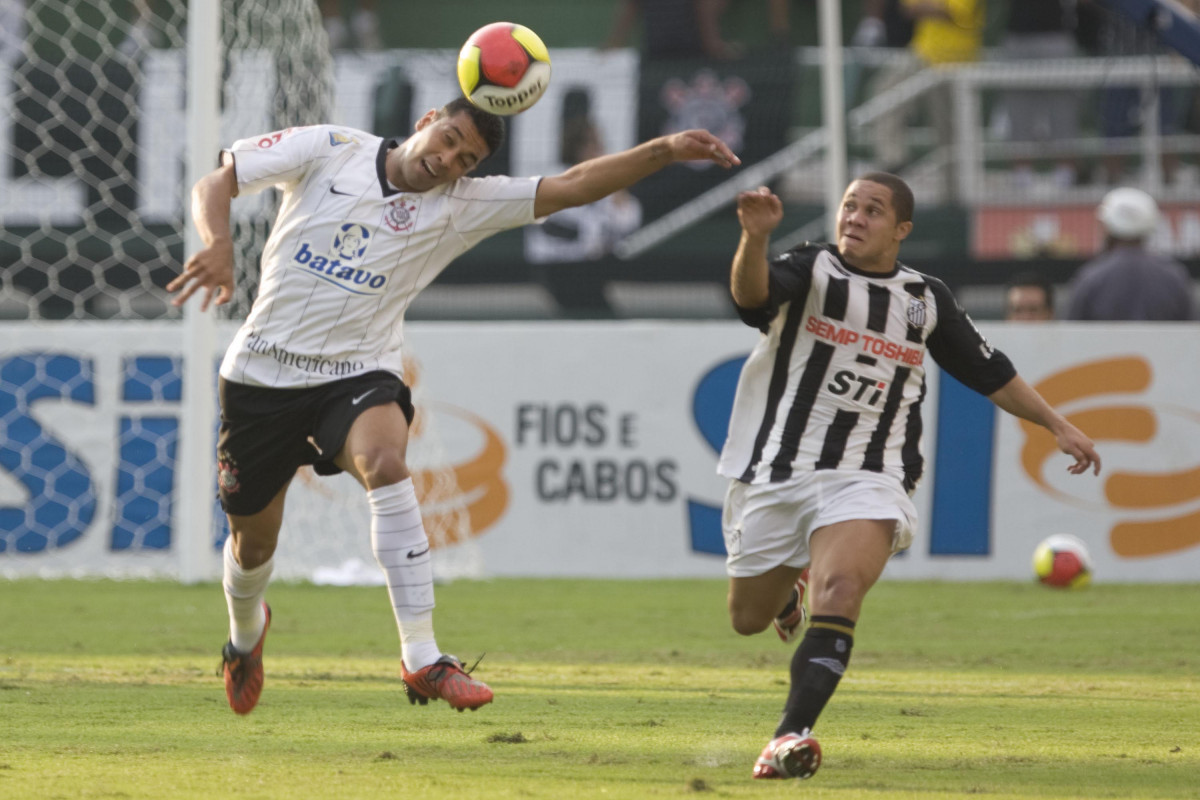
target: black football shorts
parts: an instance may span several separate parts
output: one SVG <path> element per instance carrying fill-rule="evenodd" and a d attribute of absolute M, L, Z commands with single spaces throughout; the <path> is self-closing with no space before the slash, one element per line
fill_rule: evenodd
<path fill-rule="evenodd" d="M 389 372 L 376 371 L 311 388 L 294 389 L 264 388 L 219 379 L 220 423 L 217 453 L 218 461 L 218 496 L 225 512 L 242 517 L 262 511 L 303 465 L 311 465 L 320 475 L 332 475 L 343 471 L 333 463 L 357 417 L 368 408 L 395 401 L 411 426 L 414 415 L 410 389 L 399 377 Z"/>

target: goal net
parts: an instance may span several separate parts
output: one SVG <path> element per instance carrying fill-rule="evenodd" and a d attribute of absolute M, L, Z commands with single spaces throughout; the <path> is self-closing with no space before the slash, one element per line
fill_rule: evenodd
<path fill-rule="evenodd" d="M 95 563 L 105 563 L 105 574 L 178 574 L 179 493 L 202 491 L 206 504 L 216 487 L 179 485 L 176 456 L 184 425 L 208 424 L 181 412 L 180 313 L 164 288 L 180 272 L 185 256 L 187 135 L 188 0 L 0 0 L 0 325 L 15 325 L 0 350 L 0 574 L 96 574 Z M 335 121 L 334 68 L 316 0 L 220 0 L 220 143 L 301 124 Z M 350 479 L 306 482 L 300 477 L 289 517 L 284 578 L 311 578 L 317 568 L 362 556 L 371 568 L 364 494 Z M 279 204 L 278 192 L 269 191 L 234 201 L 233 212 L 237 279 L 234 301 L 217 312 L 230 321 L 244 319 L 257 289 L 258 262 Z M 465 542 L 464 519 L 441 501 L 453 473 L 440 468 L 434 415 L 422 431 L 414 431 L 410 458 L 434 546 Z M 439 559 L 442 578 L 479 571 L 470 559 Z M 82 414 L 100 434 L 81 444 L 75 432 Z M 218 509 L 210 556 L 227 533 Z M 118 550 L 130 555 L 124 567 L 108 568 Z"/>
<path fill-rule="evenodd" d="M 9 319 L 103 319 L 136 320 L 179 317 L 163 288 L 178 272 L 184 256 L 184 162 L 187 144 L 185 27 L 187 0 L 127 0 L 123 3 L 78 0 L 1 3 L 0 86 L 4 86 L 0 149 L 3 153 L 0 246 L 7 268 L 0 272 L 0 316 Z M 222 0 L 222 141 L 291 125 L 327 120 L 332 105 L 331 61 L 316 4 L 310 0 Z M 235 221 L 239 274 L 252 277 L 278 200 L 266 193 L 253 201 L 236 204 Z M 243 315 L 256 287 L 253 279 L 242 280 L 231 315 Z"/>

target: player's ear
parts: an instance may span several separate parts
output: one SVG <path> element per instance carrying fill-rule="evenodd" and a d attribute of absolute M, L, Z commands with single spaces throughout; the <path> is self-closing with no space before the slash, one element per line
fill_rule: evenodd
<path fill-rule="evenodd" d="M 907 238 L 913 229 L 913 225 L 912 221 L 905 221 L 897 225 L 895 231 L 895 238 L 897 242 L 902 241 Z"/>
<path fill-rule="evenodd" d="M 415 122 L 414 131 L 420 131 L 429 124 L 431 124 L 437 116 L 437 109 L 431 109 Z"/>

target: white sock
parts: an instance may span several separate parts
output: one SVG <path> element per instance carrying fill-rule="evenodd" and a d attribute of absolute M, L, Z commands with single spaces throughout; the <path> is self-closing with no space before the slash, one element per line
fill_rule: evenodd
<path fill-rule="evenodd" d="M 230 638 L 235 649 L 242 653 L 248 653 L 253 650 L 262 634 L 266 621 L 263 599 L 273 568 L 273 557 L 257 567 L 247 570 L 238 565 L 232 551 L 232 536 L 225 541 L 223 561 L 224 565 L 223 585 L 230 617 Z"/>
<path fill-rule="evenodd" d="M 399 483 L 374 489 L 366 492 L 371 514 L 371 543 L 376 559 L 387 575 L 388 589 L 400 635 L 403 662 L 410 671 L 415 671 L 435 662 L 441 655 L 434 637 L 432 615 L 434 604 L 433 578 L 428 539 L 424 529 L 412 478 Z"/>

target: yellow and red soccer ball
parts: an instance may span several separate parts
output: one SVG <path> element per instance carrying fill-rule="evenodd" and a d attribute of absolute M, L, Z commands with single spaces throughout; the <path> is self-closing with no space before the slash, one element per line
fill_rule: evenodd
<path fill-rule="evenodd" d="M 1090 556 L 1083 541 L 1077 537 L 1069 534 L 1056 534 L 1046 538 L 1035 549 L 1033 559 L 1033 568 L 1038 581 L 1045 585 L 1057 588 L 1082 588 L 1090 583 L 1093 569 Z"/>
<path fill-rule="evenodd" d="M 461 49 L 457 64 L 457 76 L 464 96 L 481 109 L 497 115 L 512 115 L 530 108 L 543 94 L 549 84 L 551 71 L 549 54 L 542 40 L 530 28 L 510 22 L 496 22 L 484 26 L 473 33 Z"/>

